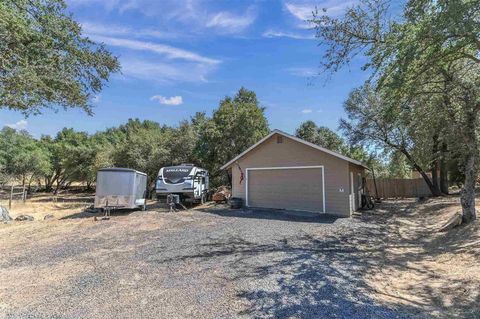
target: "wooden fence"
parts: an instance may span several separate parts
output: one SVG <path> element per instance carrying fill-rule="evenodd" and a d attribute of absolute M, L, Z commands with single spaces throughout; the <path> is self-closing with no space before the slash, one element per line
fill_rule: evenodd
<path fill-rule="evenodd" d="M 420 197 L 430 196 L 431 194 L 430 190 L 428 186 L 425 182 L 423 178 L 418 179 L 376 179 L 376 184 L 379 198 L 397 198 Z M 376 196 L 375 186 L 373 179 L 367 179 L 366 184 L 367 189 L 370 195 Z"/>
<path fill-rule="evenodd" d="M 21 186 L 16 186 L 12 185 L 10 186 L 6 186 L 0 187 L 0 199 L 3 199 L 8 200 L 8 208 L 11 209 L 12 205 L 12 201 L 15 199 L 20 199 L 24 202 L 26 201 L 27 197 L 27 190 L 25 185 Z"/>

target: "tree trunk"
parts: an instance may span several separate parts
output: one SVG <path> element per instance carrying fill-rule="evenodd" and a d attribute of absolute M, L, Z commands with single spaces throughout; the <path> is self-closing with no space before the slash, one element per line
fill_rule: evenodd
<path fill-rule="evenodd" d="M 400 150 L 406 157 L 413 167 L 415 169 L 418 171 L 425 181 L 431 192 L 432 196 L 439 196 L 441 195 L 438 189 L 439 188 L 434 187 L 434 186 L 431 180 L 424 170 L 419 166 L 410 154 L 406 149 L 400 149 Z"/>
<path fill-rule="evenodd" d="M 371 170 L 372 172 L 373 180 L 375 191 L 375 199 L 379 199 L 378 190 L 376 180 L 374 169 L 373 164 Z"/>
<path fill-rule="evenodd" d="M 440 188 L 441 192 L 445 194 L 449 194 L 448 169 L 446 155 L 447 157 L 447 144 L 444 142 L 442 142 L 441 150 L 440 165 Z"/>
<path fill-rule="evenodd" d="M 475 167 L 475 155 L 473 151 L 467 157 L 465 168 L 465 180 L 463 188 L 461 192 L 462 218 L 462 222 L 468 223 L 476 219 L 475 200 L 475 184 L 476 180 Z"/>
<path fill-rule="evenodd" d="M 439 179 L 438 174 L 439 168 L 438 153 L 439 149 L 438 144 L 439 144 L 438 139 L 438 134 L 434 134 L 433 138 L 432 151 L 432 160 L 433 158 L 431 169 L 432 182 L 433 186 L 437 191 L 439 193 L 441 193 Z"/>
<path fill-rule="evenodd" d="M 439 192 L 441 192 L 440 187 L 440 185 L 438 173 L 439 165 L 438 161 L 435 161 L 432 166 L 431 170 L 432 180 L 432 184 L 435 189 Z"/>
<path fill-rule="evenodd" d="M 45 180 L 45 191 L 48 192 L 53 192 L 54 190 L 54 185 L 58 178 L 58 175 L 56 174 L 50 177 L 46 177 Z"/>
<path fill-rule="evenodd" d="M 466 143 L 465 148 L 467 152 L 465 159 L 464 174 L 465 172 L 465 180 L 463 188 L 461 192 L 462 220 L 463 223 L 468 223 L 476 219 L 475 198 L 476 170 L 475 166 L 477 150 L 476 135 L 476 114 L 473 109 L 466 112 L 465 143 Z"/>

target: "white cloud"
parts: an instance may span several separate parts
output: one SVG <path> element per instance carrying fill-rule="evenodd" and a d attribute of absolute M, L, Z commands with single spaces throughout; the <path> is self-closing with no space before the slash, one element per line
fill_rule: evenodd
<path fill-rule="evenodd" d="M 205 25 L 208 28 L 217 28 L 220 32 L 225 33 L 237 33 L 242 31 L 248 27 L 253 24 L 256 18 L 256 12 L 251 6 L 244 15 L 235 15 L 229 12 L 224 11 L 211 15 Z"/>
<path fill-rule="evenodd" d="M 161 104 L 168 105 L 179 105 L 183 104 L 183 100 L 181 96 L 173 96 L 168 98 L 160 95 L 155 95 L 150 98 L 151 101 L 157 101 Z"/>
<path fill-rule="evenodd" d="M 178 63 L 172 62 L 167 63 L 141 60 L 133 58 L 121 58 L 122 72 L 124 76 L 143 80 L 154 81 L 163 83 L 182 82 L 191 82 L 196 83 L 203 82 L 207 82 L 207 76 L 216 69 L 216 65 L 194 63 L 182 62 Z"/>
<path fill-rule="evenodd" d="M 104 7 L 109 10 L 116 8 L 119 4 L 121 0 L 69 0 L 67 1 L 69 5 L 77 6 L 84 5 L 97 5 L 100 3 Z"/>
<path fill-rule="evenodd" d="M 318 71 L 312 68 L 295 67 L 293 68 L 288 68 L 287 71 L 288 72 L 291 74 L 295 76 L 302 77 L 312 77 L 317 75 L 318 73 Z"/>
<path fill-rule="evenodd" d="M 27 121 L 22 119 L 13 124 L 6 124 L 6 126 L 11 128 L 13 129 L 22 130 L 27 128 L 28 122 Z"/>
<path fill-rule="evenodd" d="M 301 112 L 301 113 L 306 114 L 312 113 L 314 111 L 311 109 L 303 109 Z"/>
<path fill-rule="evenodd" d="M 165 39 L 173 38 L 177 36 L 174 32 L 164 32 L 152 28 L 142 29 L 133 29 L 128 27 L 116 25 L 109 25 L 87 22 L 81 22 L 82 29 L 87 35 L 92 36 L 102 36 L 100 35 L 109 36 L 125 36 L 138 38 L 143 37 Z"/>
<path fill-rule="evenodd" d="M 310 40 L 315 39 L 315 37 L 313 33 L 309 35 L 305 34 L 291 32 L 287 32 L 271 30 L 266 30 L 262 35 L 263 37 L 270 38 L 282 37 L 295 39 L 302 40 Z"/>
<path fill-rule="evenodd" d="M 103 42 L 109 45 L 121 47 L 134 50 L 143 51 L 148 51 L 156 53 L 164 56 L 169 59 L 179 59 L 188 61 L 214 65 L 219 63 L 222 61 L 215 59 L 205 57 L 193 52 L 177 48 L 167 45 L 149 42 L 133 40 L 128 39 L 111 37 L 101 36 L 93 36 L 92 39 L 96 41 Z"/>
<path fill-rule="evenodd" d="M 304 5 L 289 3 L 287 2 L 285 5 L 286 9 L 293 15 L 298 19 L 303 20 L 307 20 L 312 18 L 312 14 L 315 9 L 315 5 L 311 4 L 302 4 Z"/>
<path fill-rule="evenodd" d="M 99 103 L 101 100 L 101 95 L 99 94 L 95 95 L 91 98 L 92 103 Z"/>
<path fill-rule="evenodd" d="M 176 35 L 190 36 L 188 35 L 207 33 L 209 36 L 212 32 L 220 34 L 231 34 L 243 31 L 255 21 L 257 16 L 256 11 L 254 6 L 249 6 L 243 14 L 237 14 L 227 11 L 220 11 L 214 8 L 218 6 L 211 6 L 209 1 L 197 0 L 164 0 L 160 1 L 142 0 L 69 0 L 73 6 L 88 6 L 92 8 L 102 6 L 109 11 L 114 10 L 121 14 L 128 11 L 134 11 L 149 17 L 155 18 L 164 29 L 164 31 L 147 29 L 138 31 L 146 36 L 149 34 L 157 38 L 163 38 L 170 35 L 172 29 Z M 120 27 L 115 31 L 120 31 L 120 35 L 127 31 Z M 158 34 L 152 33 L 154 31 L 160 32 Z M 137 37 L 143 35 L 131 35 Z"/>
<path fill-rule="evenodd" d="M 313 19 L 313 12 L 317 9 L 319 10 L 326 9 L 325 14 L 332 17 L 336 17 L 344 13 L 347 8 L 359 1 L 355 0 L 348 1 L 340 0 L 326 0 L 319 2 L 314 2 L 310 1 L 299 3 L 286 2 L 285 5 L 286 10 L 297 19 L 302 21 L 297 26 L 301 28 L 311 28 L 314 26 L 307 21 Z"/>
<path fill-rule="evenodd" d="M 302 5 L 298 4 L 286 3 L 285 6 L 288 12 L 293 15 L 296 19 L 301 20 L 301 21 L 297 26 L 301 28 L 312 28 L 313 26 L 312 24 L 307 21 L 308 20 L 312 19 L 313 15 L 313 11 L 315 10 L 315 6 L 311 4 Z"/>
<path fill-rule="evenodd" d="M 222 61 L 218 59 L 210 58 L 194 52 L 171 46 L 151 41 L 144 41 L 130 38 L 133 36 L 138 36 L 143 35 L 152 37 L 156 36 L 160 38 L 164 36 L 160 33 L 156 34 L 156 31 L 144 29 L 137 34 L 131 29 L 126 27 L 116 26 L 111 27 L 99 24 L 84 23 L 84 27 L 92 40 L 127 50 L 120 59 L 122 70 L 123 78 L 132 78 L 166 83 L 181 82 L 207 82 L 206 77 L 209 73 L 216 69 Z M 145 55 L 133 54 L 129 51 L 141 51 L 158 55 L 158 57 L 151 56 L 148 60 Z"/>

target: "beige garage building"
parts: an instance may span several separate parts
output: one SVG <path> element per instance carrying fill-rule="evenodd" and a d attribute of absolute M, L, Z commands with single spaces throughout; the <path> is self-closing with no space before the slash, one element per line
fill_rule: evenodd
<path fill-rule="evenodd" d="M 230 170 L 232 178 L 232 196 L 242 198 L 246 207 L 271 208 L 308 211 L 331 214 L 348 217 L 351 213 L 359 208 L 361 203 L 362 181 L 366 167 L 360 162 L 324 148 L 278 130 L 274 130 L 267 136 L 227 163 L 221 168 Z"/>

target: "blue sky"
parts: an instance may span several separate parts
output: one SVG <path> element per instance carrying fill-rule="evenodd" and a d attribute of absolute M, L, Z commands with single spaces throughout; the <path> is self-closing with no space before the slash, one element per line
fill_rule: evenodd
<path fill-rule="evenodd" d="M 126 122 L 130 118 L 150 119 L 163 124 L 174 125 L 201 110 L 210 114 L 224 96 L 233 94 L 242 86 L 255 91 L 261 103 L 265 107 L 270 127 L 293 133 L 300 123 L 308 119 L 335 130 L 343 113 L 342 104 L 351 89 L 362 84 L 369 75 L 359 69 L 363 61 L 355 60 L 350 68 L 335 74 L 326 83 L 325 78 L 314 79 L 323 52 L 314 36 L 314 32 L 306 22 L 315 6 L 326 8 L 329 15 L 340 15 L 353 1 L 328 0 L 324 1 L 296 1 L 284 0 L 272 1 L 130 0 L 67 0 L 69 10 L 82 25 L 85 33 L 93 40 L 104 43 L 119 59 L 122 66 L 122 74 L 114 75 L 106 88 L 92 101 L 95 106 L 93 118 L 78 110 L 45 111 L 42 115 L 25 118 L 18 112 L 0 110 L 0 125 L 26 129 L 37 137 L 43 134 L 54 134 L 63 127 L 71 127 L 91 133 Z"/>

